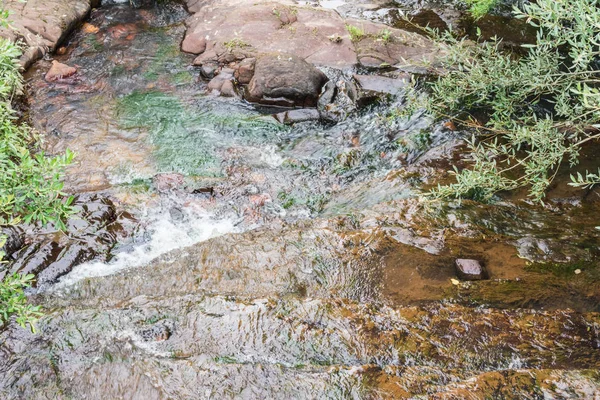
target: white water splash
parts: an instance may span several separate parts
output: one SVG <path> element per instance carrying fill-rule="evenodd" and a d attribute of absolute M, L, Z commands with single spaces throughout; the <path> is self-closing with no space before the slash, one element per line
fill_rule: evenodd
<path fill-rule="evenodd" d="M 260 160 L 267 165 L 272 168 L 276 168 L 282 165 L 284 160 L 282 156 L 278 152 L 277 146 L 271 145 L 267 145 L 262 148 L 261 156 L 260 154 Z"/>
<path fill-rule="evenodd" d="M 107 276 L 129 268 L 139 267 L 147 264 L 155 258 L 172 250 L 189 246 L 219 236 L 229 233 L 239 231 L 233 219 L 216 219 L 204 210 L 197 210 L 190 207 L 177 207 L 169 209 L 162 208 L 150 210 L 147 215 L 140 218 L 144 226 L 142 235 L 144 239 L 143 243 L 135 244 L 130 250 L 119 253 L 109 262 L 91 261 L 77 266 L 68 274 L 64 276 L 56 286 L 57 289 L 71 285 L 85 278 Z M 176 210 L 174 217 L 172 210 Z"/>

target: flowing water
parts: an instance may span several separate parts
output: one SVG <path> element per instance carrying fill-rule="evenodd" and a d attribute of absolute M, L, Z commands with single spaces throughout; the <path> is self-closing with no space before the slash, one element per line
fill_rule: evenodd
<path fill-rule="evenodd" d="M 35 127 L 44 134 L 49 153 L 72 149 L 78 156 L 65 177 L 67 192 L 97 192 L 110 197 L 116 204 L 125 233 L 106 259 L 81 263 L 54 285 L 39 288 L 31 297 L 46 310 L 35 335 L 12 325 L 0 332 L 0 392 L 3 398 L 145 399 L 298 398 L 571 398 L 592 399 L 600 397 L 600 283 L 598 214 L 600 207 L 599 191 L 582 194 L 553 189 L 546 208 L 507 198 L 493 205 L 452 204 L 437 210 L 419 201 L 419 190 L 444 176 L 461 134 L 435 125 L 421 115 L 409 120 L 387 118 L 391 104 L 374 105 L 352 113 L 337 125 L 309 122 L 288 126 L 280 125 L 269 115 L 277 111 L 206 93 L 206 84 L 191 65 L 192 57 L 179 51 L 187 12 L 175 2 L 139 10 L 122 3 L 94 10 L 88 22 L 71 37 L 58 61 L 77 66 L 79 73 L 72 79 L 51 84 L 42 79 L 50 64 L 41 60 L 28 73 L 30 116 Z M 483 259 L 492 279 L 455 285 L 453 261 L 459 256 Z M 325 71 L 332 79 L 353 72 Z M 344 2 L 331 1 L 324 5 L 335 7 Z"/>

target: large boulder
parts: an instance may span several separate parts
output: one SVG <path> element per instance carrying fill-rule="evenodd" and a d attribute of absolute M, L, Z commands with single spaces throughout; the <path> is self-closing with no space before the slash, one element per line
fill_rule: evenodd
<path fill-rule="evenodd" d="M 246 91 L 246 99 L 251 102 L 272 105 L 292 107 L 316 107 L 321 89 L 327 81 L 325 74 L 304 60 L 296 56 L 270 55 L 265 55 L 256 59 L 255 71 Z"/>
<path fill-rule="evenodd" d="M 369 66 L 404 64 L 422 64 L 423 60 L 433 60 L 438 51 L 431 41 L 418 34 L 367 21 L 345 19 L 334 10 L 317 7 L 301 6 L 293 2 L 284 0 L 258 0 L 251 2 L 239 0 L 187 0 L 188 9 L 193 15 L 185 22 L 188 28 L 183 45 L 185 51 L 201 55 L 194 61 L 194 65 L 203 65 L 207 62 L 216 61 L 226 64 L 267 53 L 291 54 L 304 59 L 313 65 L 344 69 L 354 67 L 359 61 Z M 350 35 L 349 30 L 353 26 L 363 35 Z"/>

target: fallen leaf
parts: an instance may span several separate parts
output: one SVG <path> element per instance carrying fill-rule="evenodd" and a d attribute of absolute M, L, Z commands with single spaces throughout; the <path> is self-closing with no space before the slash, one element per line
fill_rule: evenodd
<path fill-rule="evenodd" d="M 89 23 L 84 23 L 82 27 L 83 32 L 86 33 L 97 33 L 99 30 L 99 28 Z"/>

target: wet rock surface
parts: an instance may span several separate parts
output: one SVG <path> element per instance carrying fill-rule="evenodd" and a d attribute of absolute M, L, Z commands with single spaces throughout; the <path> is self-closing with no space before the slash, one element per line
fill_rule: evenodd
<path fill-rule="evenodd" d="M 20 241 L 11 241 L 12 251 L 8 262 L 0 271 L 1 276 L 16 273 L 37 275 L 37 286 L 42 287 L 55 282 L 61 277 L 71 271 L 73 267 L 96 257 L 106 258 L 110 250 L 116 242 L 118 237 L 116 233 L 120 228 L 116 222 L 117 218 L 114 204 L 107 198 L 96 195 L 79 195 L 74 202 L 73 207 L 75 212 L 66 222 L 67 229 L 64 234 L 50 235 L 40 234 L 39 229 L 31 226 L 26 236 L 23 232 Z"/>
<path fill-rule="evenodd" d="M 73 67 L 60 63 L 56 61 L 53 61 L 51 66 L 49 70 L 45 75 L 45 79 L 50 82 L 63 80 L 63 79 L 71 77 L 77 73 L 77 69 Z"/>
<path fill-rule="evenodd" d="M 400 92 L 405 81 L 402 65 L 391 68 L 398 51 L 413 54 L 396 35 L 387 44 L 377 36 L 384 25 L 349 18 L 385 19 L 374 15 L 385 3 L 342 3 L 342 17 L 322 4 L 219 1 L 188 1 L 191 19 L 176 2 L 138 9 L 119 4 L 94 11 L 89 22 L 70 39 L 55 61 L 78 67 L 77 82 L 45 81 L 51 62 L 41 61 L 27 74 L 32 120 L 47 139 L 48 153 L 74 149 L 80 161 L 67 169 L 66 190 L 78 192 L 96 191 L 75 201 L 79 217 L 68 221 L 68 234 L 26 232 L 9 268 L 27 268 L 38 273 L 38 285 L 29 298 L 46 309 L 35 336 L 11 324 L 0 330 L 0 398 L 399 398 L 594 398 L 600 390 L 600 286 L 598 211 L 600 192 L 550 192 L 545 206 L 532 205 L 510 196 L 493 205 L 466 201 L 431 208 L 419 195 L 431 184 L 446 179 L 452 162 L 459 162 L 463 133 L 416 115 L 408 119 L 390 116 L 388 108 L 402 105 Z M 265 31 L 277 30 L 273 44 L 283 41 L 294 29 L 303 35 L 287 42 L 295 55 L 312 65 L 323 54 L 305 55 L 301 41 L 340 57 L 338 67 L 319 67 L 328 80 L 317 93 L 317 108 L 281 110 L 208 94 L 209 81 L 221 75 L 219 94 L 248 85 L 258 72 Z M 456 280 L 455 259 L 477 259 L 492 279 L 465 282 Z M 186 36 L 196 32 L 210 36 L 201 55 L 181 52 L 182 40 L 195 52 L 203 47 Z M 356 44 L 349 41 L 344 24 L 350 21 L 369 33 Z M 357 70 L 339 68 L 348 60 L 359 61 L 365 63 Z M 359 99 L 369 91 L 379 100 L 363 105 Z M 342 37 L 340 41 L 321 38 L 328 29 Z M 355 49 L 348 59 L 332 50 Z M 214 39 L 215 27 L 233 27 Z M 215 17 L 210 28 L 199 16 Z M 557 182 L 568 182 L 568 175 L 557 175 Z"/>

